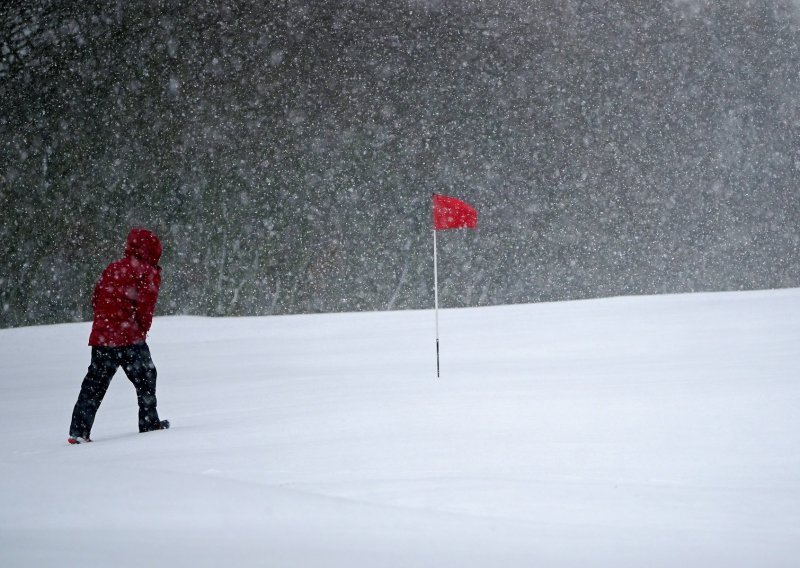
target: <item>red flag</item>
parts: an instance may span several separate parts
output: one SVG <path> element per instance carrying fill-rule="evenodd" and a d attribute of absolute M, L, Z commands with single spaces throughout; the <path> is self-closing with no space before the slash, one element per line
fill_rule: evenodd
<path fill-rule="evenodd" d="M 470 205 L 458 199 L 443 195 L 433 194 L 433 224 L 435 230 L 440 230 L 460 228 L 469 228 L 473 229 L 477 227 L 477 211 Z"/>

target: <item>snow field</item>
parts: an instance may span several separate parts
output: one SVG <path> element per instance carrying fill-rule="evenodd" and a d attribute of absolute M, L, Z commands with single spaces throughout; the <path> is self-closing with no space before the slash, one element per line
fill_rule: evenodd
<path fill-rule="evenodd" d="M 91 445 L 67 446 L 68 421 L 89 357 L 87 323 L 0 330 L 0 425 L 10 445 L 0 462 L 0 564 L 4 566 L 140 566 L 144 563 L 177 566 L 549 566 L 794 566 L 800 549 L 800 289 L 770 291 L 637 297 L 440 311 L 441 378 L 436 379 L 433 312 L 422 311 L 218 319 L 187 317 L 156 318 L 149 342 L 159 373 L 159 410 L 174 425 L 170 431 L 137 435 L 135 397 L 131 385 L 119 371 L 98 414 Z"/>

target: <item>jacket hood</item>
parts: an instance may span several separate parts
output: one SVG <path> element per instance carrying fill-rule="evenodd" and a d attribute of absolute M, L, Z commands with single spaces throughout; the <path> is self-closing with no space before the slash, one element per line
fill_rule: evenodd
<path fill-rule="evenodd" d="M 149 230 L 142 228 L 133 228 L 128 234 L 125 252 L 126 256 L 132 256 L 140 259 L 154 266 L 157 266 L 162 253 L 162 246 L 157 236 Z"/>

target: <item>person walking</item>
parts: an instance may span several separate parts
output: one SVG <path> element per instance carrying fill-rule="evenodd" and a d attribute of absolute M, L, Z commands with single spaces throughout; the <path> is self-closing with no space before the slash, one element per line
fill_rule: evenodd
<path fill-rule="evenodd" d="M 160 420 L 157 411 L 156 384 L 157 372 L 145 339 L 151 326 L 161 281 L 161 268 L 158 263 L 162 253 L 162 246 L 157 236 L 149 230 L 137 227 L 130 231 L 127 238 L 124 257 L 108 265 L 96 283 L 92 297 L 93 323 L 89 341 L 91 348 L 91 363 L 82 384 L 73 412 L 69 431 L 68 444 L 91 443 L 91 432 L 95 417 L 113 376 L 120 366 L 135 387 L 139 409 L 138 418 L 139 432 L 145 432 L 169 428 L 169 420 Z"/>

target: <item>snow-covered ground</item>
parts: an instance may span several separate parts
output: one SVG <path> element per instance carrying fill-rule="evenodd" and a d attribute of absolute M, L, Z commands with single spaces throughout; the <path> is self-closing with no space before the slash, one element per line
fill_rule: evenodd
<path fill-rule="evenodd" d="M 159 412 L 174 423 L 171 431 L 137 434 L 135 392 L 120 370 L 94 423 L 92 445 L 66 445 L 69 417 L 89 360 L 88 323 L 0 330 L 0 431 L 7 444 L 0 460 L 0 565 L 9 567 L 206 566 L 333 567 L 795 567 L 800 556 L 800 289 L 774 291 L 621 298 L 575 302 L 440 311 L 442 378 L 436 379 L 433 312 L 423 311 L 220 319 L 185 317 L 156 318 L 149 342 L 159 373 Z"/>

